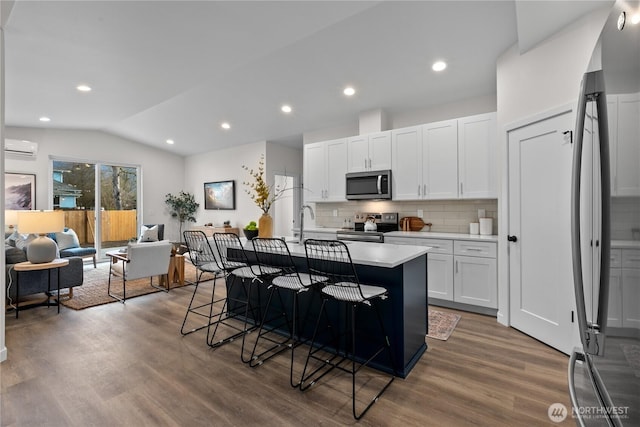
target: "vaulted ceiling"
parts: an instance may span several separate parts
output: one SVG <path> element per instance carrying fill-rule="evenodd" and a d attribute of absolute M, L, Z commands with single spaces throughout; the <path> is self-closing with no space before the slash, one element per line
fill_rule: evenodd
<path fill-rule="evenodd" d="M 332 127 L 355 121 L 361 112 L 379 108 L 393 114 L 495 93 L 496 58 L 517 41 L 524 51 L 582 14 L 601 6 L 603 2 L 445 1 L 125 1 L 36 1 L 16 0 L 5 25 L 5 82 L 6 124 L 10 126 L 97 129 L 180 154 L 187 155 L 263 140 L 301 145 L 303 132 Z M 446 60 L 449 68 L 438 74 L 430 69 L 435 60 Z M 349 84 L 357 90 L 355 95 L 347 98 L 341 91 Z M 85 93 L 75 90 L 80 83 L 93 88 Z M 279 108 L 288 103 L 294 111 L 285 115 Z M 43 115 L 52 119 L 47 124 L 38 121 Z M 221 129 L 222 121 L 230 123 L 230 130 Z M 168 146 L 167 138 L 176 142 Z"/>

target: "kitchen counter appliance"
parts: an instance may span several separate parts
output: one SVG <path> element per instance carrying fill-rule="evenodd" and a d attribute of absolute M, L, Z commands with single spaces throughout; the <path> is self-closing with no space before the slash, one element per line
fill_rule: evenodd
<path fill-rule="evenodd" d="M 354 226 L 354 230 L 338 230 L 336 239 L 346 241 L 355 241 L 379 243 L 384 243 L 384 233 L 399 230 L 398 221 L 398 213 L 356 213 L 353 220 Z M 365 231 L 365 224 L 369 221 L 374 220 L 376 231 Z"/>

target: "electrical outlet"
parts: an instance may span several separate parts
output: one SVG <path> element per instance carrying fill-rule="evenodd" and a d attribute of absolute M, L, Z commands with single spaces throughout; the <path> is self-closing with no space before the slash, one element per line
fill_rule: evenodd
<path fill-rule="evenodd" d="M 417 215 L 418 217 L 423 218 L 424 216 L 424 211 L 422 209 L 418 209 L 420 210 L 417 210 Z"/>
<path fill-rule="evenodd" d="M 333 211 L 333 217 L 337 217 L 338 215 L 338 211 L 339 210 L 335 209 Z"/>
<path fill-rule="evenodd" d="M 484 209 L 478 209 L 478 218 L 485 218 L 486 216 L 486 210 Z"/>

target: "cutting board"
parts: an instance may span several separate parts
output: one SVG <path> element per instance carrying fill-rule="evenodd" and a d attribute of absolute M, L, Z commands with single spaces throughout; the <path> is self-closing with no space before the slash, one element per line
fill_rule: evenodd
<path fill-rule="evenodd" d="M 418 217 L 405 217 L 400 220 L 400 229 L 404 231 L 420 231 L 425 225 L 424 221 Z"/>

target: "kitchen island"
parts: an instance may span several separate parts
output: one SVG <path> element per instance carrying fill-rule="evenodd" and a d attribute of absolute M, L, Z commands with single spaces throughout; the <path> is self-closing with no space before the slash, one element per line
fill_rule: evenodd
<path fill-rule="evenodd" d="M 427 255 L 430 247 L 358 242 L 346 242 L 361 283 L 382 286 L 388 290 L 389 298 L 383 301 L 376 301 L 382 316 L 386 331 L 390 338 L 394 357 L 397 366 L 396 375 L 405 378 L 427 348 L 425 338 L 427 330 Z M 311 337 L 321 302 L 318 292 L 312 291 L 300 294 L 300 334 L 305 337 Z M 362 310 L 358 312 L 358 329 L 379 335 L 379 326 L 372 310 Z M 299 271 L 307 271 L 306 257 L 304 246 L 296 243 L 287 243 Z M 332 324 L 344 322 L 344 310 L 339 310 L 338 304 L 333 301 L 327 307 Z M 376 368 L 393 374 L 393 365 L 384 353 L 376 358 L 372 364 Z M 266 300 L 266 286 L 259 286 L 261 295 L 253 295 L 252 304 L 263 304 Z M 363 343 L 358 345 L 357 354 L 366 355 L 371 346 Z M 245 248 L 251 259 L 253 246 L 247 241 Z M 291 307 L 291 301 L 285 298 L 285 308 Z"/>

